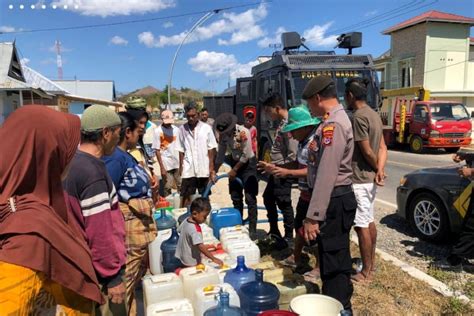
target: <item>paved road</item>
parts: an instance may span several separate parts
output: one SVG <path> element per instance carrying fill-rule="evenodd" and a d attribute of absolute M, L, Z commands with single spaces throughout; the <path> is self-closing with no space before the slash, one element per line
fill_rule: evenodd
<path fill-rule="evenodd" d="M 452 154 L 448 154 L 442 150 L 432 150 L 425 154 L 415 154 L 399 150 L 389 150 L 388 157 L 388 162 L 386 168 L 386 172 L 388 176 L 385 187 L 379 188 L 377 195 L 378 202 L 387 202 L 391 204 L 396 204 L 396 190 L 403 175 L 422 168 L 451 166 L 455 165 L 451 158 Z"/>

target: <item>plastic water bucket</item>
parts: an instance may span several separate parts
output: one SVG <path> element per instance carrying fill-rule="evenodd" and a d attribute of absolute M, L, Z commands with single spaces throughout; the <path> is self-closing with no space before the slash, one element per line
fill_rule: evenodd
<path fill-rule="evenodd" d="M 335 316 L 339 315 L 343 307 L 341 303 L 337 300 L 331 297 L 319 294 L 307 294 L 296 297 L 292 300 L 290 304 L 290 310 L 302 316 L 317 316 L 319 315 L 330 316 L 334 315 Z"/>

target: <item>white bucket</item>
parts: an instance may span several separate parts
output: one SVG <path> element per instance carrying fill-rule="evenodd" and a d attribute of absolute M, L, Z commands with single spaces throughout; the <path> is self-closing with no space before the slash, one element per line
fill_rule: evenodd
<path fill-rule="evenodd" d="M 331 297 L 325 295 L 317 294 L 307 294 L 296 297 L 291 300 L 290 306 L 290 310 L 302 316 L 338 316 L 343 308 L 342 304 L 337 300 Z"/>

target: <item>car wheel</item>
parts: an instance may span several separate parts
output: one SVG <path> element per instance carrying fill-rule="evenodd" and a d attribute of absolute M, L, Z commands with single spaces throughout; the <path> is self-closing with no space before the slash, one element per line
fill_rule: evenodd
<path fill-rule="evenodd" d="M 443 239 L 448 232 L 449 225 L 445 207 L 437 197 L 430 193 L 420 193 L 414 197 L 409 206 L 409 221 L 411 226 L 420 238 L 429 241 L 439 241 Z"/>
<path fill-rule="evenodd" d="M 444 148 L 447 153 L 455 153 L 461 148 L 459 147 L 446 147 L 448 148 Z"/>
<path fill-rule="evenodd" d="M 421 137 L 419 136 L 412 136 L 410 140 L 410 148 L 411 152 L 416 153 L 422 153 L 424 148 L 423 145 L 423 141 Z"/>

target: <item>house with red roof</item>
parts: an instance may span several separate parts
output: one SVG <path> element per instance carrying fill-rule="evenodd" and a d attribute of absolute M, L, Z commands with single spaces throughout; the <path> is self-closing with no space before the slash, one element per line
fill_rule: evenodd
<path fill-rule="evenodd" d="M 441 12 L 433 10 L 399 23 L 383 31 L 382 34 L 391 36 L 391 44 L 389 50 L 375 60 L 376 66 L 381 74 L 381 86 L 385 89 L 393 89 L 416 86 L 421 86 L 431 91 L 431 99 L 450 100 L 461 102 L 467 106 L 469 111 L 474 111 L 474 38 L 470 36 L 471 28 L 474 24 L 474 18 Z"/>

